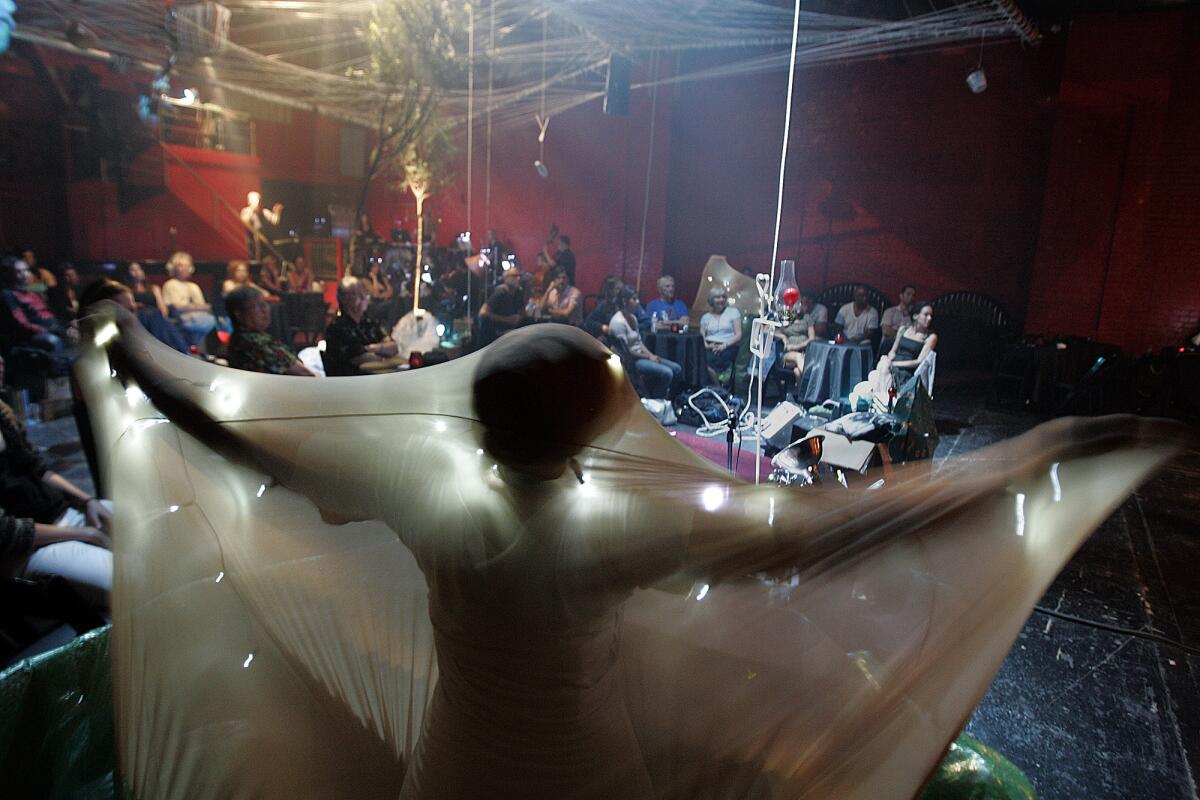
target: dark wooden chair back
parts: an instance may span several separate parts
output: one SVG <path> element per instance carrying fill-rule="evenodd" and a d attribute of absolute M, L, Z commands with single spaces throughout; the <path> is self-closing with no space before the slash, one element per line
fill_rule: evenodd
<path fill-rule="evenodd" d="M 939 365 L 950 367 L 968 367 L 992 369 L 1005 345 L 1018 337 L 1020 326 L 999 302 L 984 294 L 972 291 L 954 291 L 939 296 L 931 301 L 934 313 L 933 328 L 938 334 Z"/>

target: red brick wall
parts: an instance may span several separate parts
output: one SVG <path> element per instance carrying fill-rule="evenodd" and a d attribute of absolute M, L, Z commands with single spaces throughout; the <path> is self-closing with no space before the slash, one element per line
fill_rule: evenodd
<path fill-rule="evenodd" d="M 1129 16 L 1101 15 L 1076 18 L 1072 24 L 1056 118 L 1041 237 L 1035 262 L 1027 330 L 1088 336 L 1120 345 L 1132 354 L 1176 343 L 1200 326 L 1200 146 L 1200 14 L 1180 12 Z"/>
<path fill-rule="evenodd" d="M 1024 309 L 1037 239 L 1053 112 L 1044 101 L 1054 94 L 1062 48 L 1053 42 L 1036 51 L 1013 44 L 988 47 L 983 59 L 991 87 L 982 95 L 972 95 L 963 80 L 978 59 L 978 49 L 968 48 L 797 71 L 779 257 L 796 259 L 798 280 L 816 287 L 849 280 L 862 280 L 892 294 L 911 281 L 923 297 L 961 288 L 987 292 L 1019 315 Z M 690 293 L 709 253 L 723 253 L 734 266 L 769 269 L 787 75 L 690 84 L 682 89 L 675 109 L 667 263 Z M 844 213 L 829 216 L 831 194 Z"/>

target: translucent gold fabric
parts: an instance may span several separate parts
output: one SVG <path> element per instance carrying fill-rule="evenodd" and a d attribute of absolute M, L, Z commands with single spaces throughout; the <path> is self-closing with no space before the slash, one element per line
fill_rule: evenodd
<path fill-rule="evenodd" d="M 1036 600 L 1088 533 L 1172 452 L 1173 427 L 1129 417 L 1057 422 L 941 469 L 934 479 L 901 470 L 893 485 L 871 492 L 754 487 L 732 479 L 678 445 L 642 408 L 613 360 L 617 422 L 590 441 L 560 478 L 539 482 L 505 469 L 486 451 L 471 400 L 472 375 L 486 352 L 408 374 L 309 381 L 223 369 L 176 353 L 150 338 L 122 311 L 110 306 L 88 319 L 78 372 L 115 502 L 114 679 L 121 773 L 137 798 L 454 797 L 683 798 L 909 798 L 916 793 L 989 684 Z M 584 336 L 565 326 L 539 326 L 504 337 Z"/>

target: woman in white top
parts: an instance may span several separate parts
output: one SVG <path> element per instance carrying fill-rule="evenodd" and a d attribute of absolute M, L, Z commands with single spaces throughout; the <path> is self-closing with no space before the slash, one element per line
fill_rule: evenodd
<path fill-rule="evenodd" d="M 162 289 L 163 300 L 190 346 L 201 346 L 206 336 L 216 326 L 216 320 L 198 284 L 190 280 L 195 270 L 192 258 L 188 253 L 180 251 L 172 254 L 166 266 L 169 277 Z"/>
<path fill-rule="evenodd" d="M 709 291 L 708 300 L 711 311 L 701 316 L 700 329 L 705 341 L 707 364 L 710 380 L 714 384 L 719 383 L 719 373 L 734 364 L 742 337 L 742 324 L 740 312 L 728 305 L 725 287 L 714 287 Z"/>
<path fill-rule="evenodd" d="M 646 396 L 656 398 L 668 398 L 673 385 L 682 376 L 682 365 L 652 353 L 645 345 L 639 333 L 635 311 L 637 304 L 636 292 L 625 286 L 617 295 L 618 310 L 610 320 L 608 334 L 625 352 L 626 358 L 632 361 L 632 366 L 643 379 Z"/>

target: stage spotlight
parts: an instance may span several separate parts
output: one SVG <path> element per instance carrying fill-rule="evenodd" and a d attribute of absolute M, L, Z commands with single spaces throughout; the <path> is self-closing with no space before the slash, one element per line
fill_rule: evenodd
<path fill-rule="evenodd" d="M 548 178 L 549 172 L 548 168 L 540 159 L 534 161 L 534 166 L 540 177 L 544 178 Z"/>
<path fill-rule="evenodd" d="M 966 76 L 966 82 L 971 91 L 976 94 L 980 94 L 986 90 L 988 85 L 986 75 L 982 67 L 978 67 Z"/>

